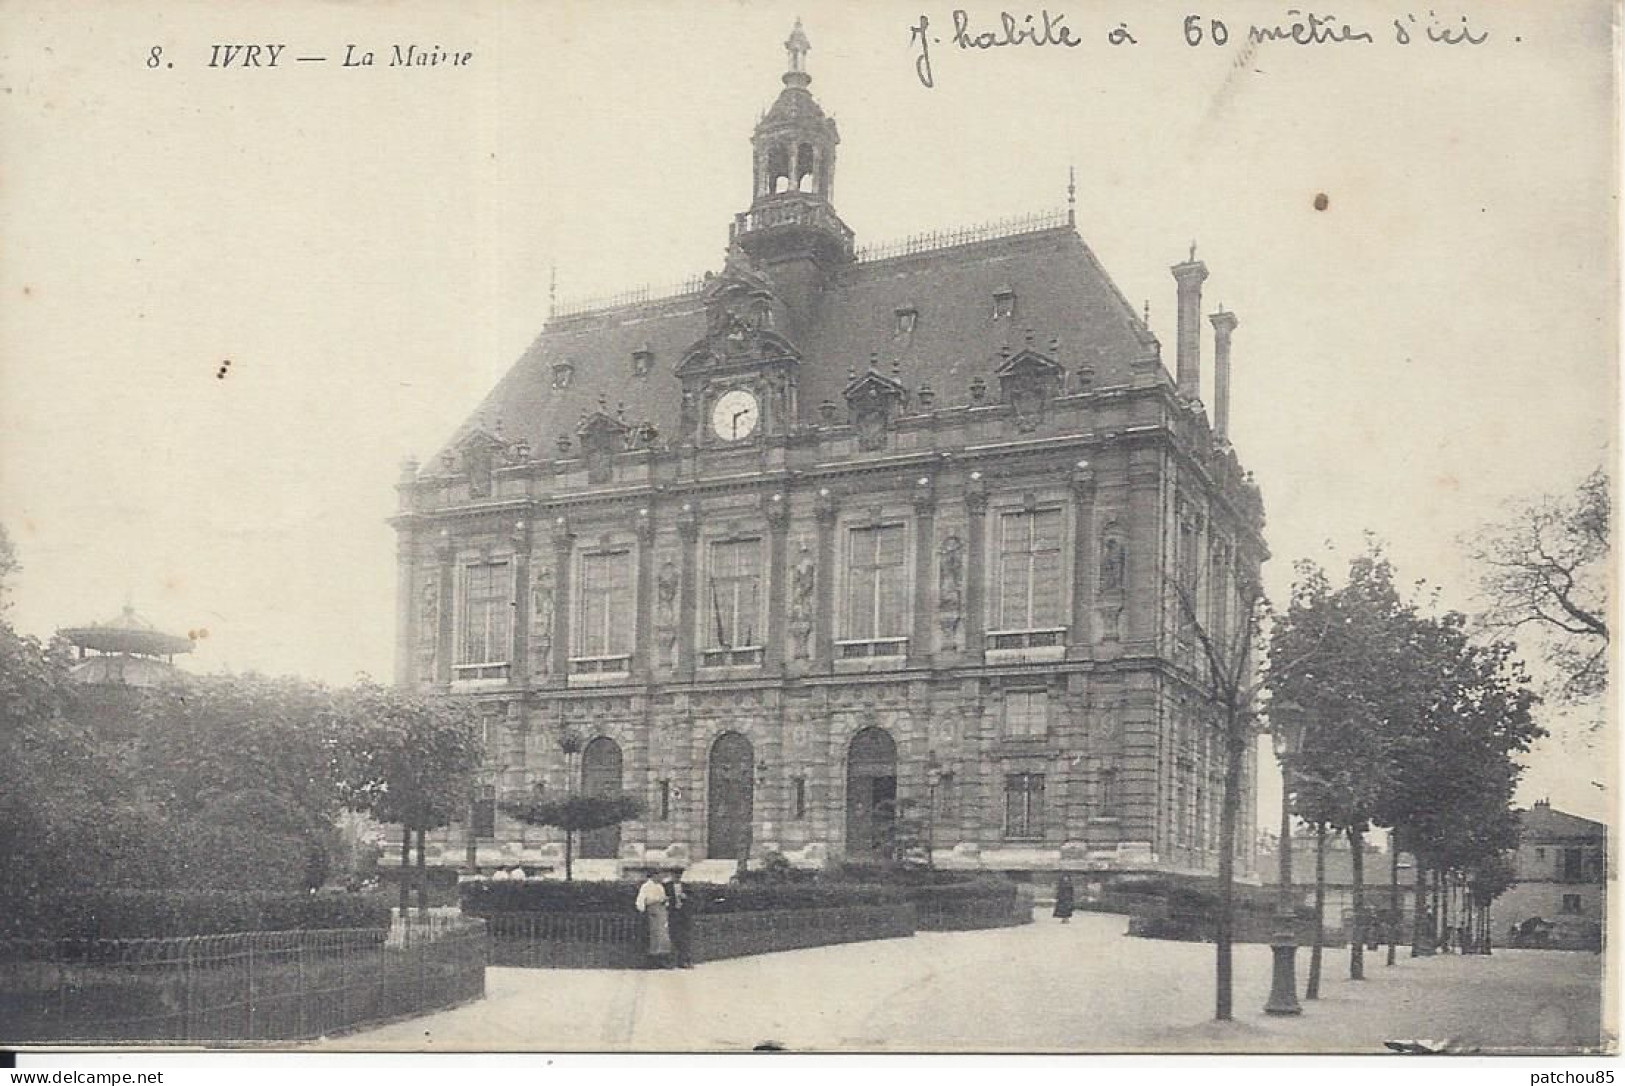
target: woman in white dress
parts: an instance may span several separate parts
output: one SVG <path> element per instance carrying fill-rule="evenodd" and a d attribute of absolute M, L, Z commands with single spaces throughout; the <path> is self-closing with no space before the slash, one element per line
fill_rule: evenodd
<path fill-rule="evenodd" d="M 650 967 L 663 967 L 669 959 L 672 949 L 668 921 L 668 904 L 665 890 L 651 871 L 640 888 L 635 904 L 636 909 L 645 916 L 647 927 L 647 949 Z"/>

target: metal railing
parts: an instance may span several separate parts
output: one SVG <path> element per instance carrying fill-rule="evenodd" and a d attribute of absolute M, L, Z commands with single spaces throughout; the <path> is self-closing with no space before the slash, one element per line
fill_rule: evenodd
<path fill-rule="evenodd" d="M 1068 225 L 1070 218 L 1066 210 L 1054 210 L 1006 218 L 958 228 L 921 233 L 893 241 L 859 247 L 854 256 L 858 262 L 871 262 L 1058 228 Z"/>
<path fill-rule="evenodd" d="M 0 1043 L 92 1042 L 202 1043 L 306 1040 L 482 998 L 487 949 L 484 923 L 463 918 L 436 917 L 397 925 L 393 930 L 374 928 L 252 933 L 130 940 L 0 940 Z"/>

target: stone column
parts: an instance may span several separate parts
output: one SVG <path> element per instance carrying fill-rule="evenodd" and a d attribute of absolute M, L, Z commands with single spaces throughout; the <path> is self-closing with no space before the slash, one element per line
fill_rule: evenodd
<path fill-rule="evenodd" d="M 789 517 L 789 504 L 783 493 L 774 493 L 763 502 L 769 533 L 767 637 L 764 646 L 764 667 L 773 674 L 783 674 L 792 652 L 787 633 L 787 536 Z"/>
<path fill-rule="evenodd" d="M 986 481 L 980 471 L 973 471 L 967 482 L 965 497 L 968 518 L 966 574 L 965 586 L 964 647 L 967 656 L 977 663 L 982 659 L 985 622 L 984 592 L 987 583 L 985 518 L 988 500 Z"/>
<path fill-rule="evenodd" d="M 931 590 L 935 541 L 935 493 L 932 479 L 926 475 L 918 479 L 911 495 L 915 513 L 915 573 L 912 597 L 912 628 L 908 654 L 910 666 L 928 666 L 933 654 L 933 626 L 932 621 L 934 594 Z"/>
<path fill-rule="evenodd" d="M 530 589 L 529 566 L 531 543 L 531 534 L 528 520 L 519 519 L 511 532 L 513 571 L 510 642 L 509 684 L 516 687 L 527 687 L 529 676 L 529 593 Z"/>
<path fill-rule="evenodd" d="M 655 520 L 648 507 L 638 509 L 635 520 L 635 531 L 638 542 L 636 561 L 635 604 L 631 674 L 645 681 L 651 680 L 656 664 L 657 647 L 653 624 L 654 554 Z"/>
<path fill-rule="evenodd" d="M 567 517 L 560 515 L 553 520 L 551 537 L 554 553 L 554 617 L 552 675 L 551 686 L 567 686 L 570 652 L 570 618 L 572 611 L 572 583 L 571 570 L 574 539 Z"/>
<path fill-rule="evenodd" d="M 1093 579 L 1095 564 L 1091 559 L 1095 544 L 1094 503 L 1096 482 L 1093 467 L 1086 459 L 1075 464 L 1070 481 L 1074 497 L 1073 555 L 1070 644 L 1068 654 L 1072 658 L 1085 658 L 1091 654 L 1095 634 L 1090 619 L 1095 593 Z"/>
<path fill-rule="evenodd" d="M 695 646 L 695 626 L 698 595 L 698 556 L 699 512 L 690 503 L 684 503 L 678 519 L 678 531 L 680 536 L 682 577 L 679 598 L 679 614 L 677 675 L 680 681 L 689 682 L 694 680 L 696 659 Z"/>
<path fill-rule="evenodd" d="M 454 646 L 454 619 L 456 582 L 455 553 L 449 529 L 442 529 L 436 544 L 436 558 L 439 572 L 438 579 L 439 598 L 436 664 L 434 680 L 438 686 L 451 682 Z"/>
<path fill-rule="evenodd" d="M 1140 649 L 1155 649 L 1167 624 L 1168 589 L 1164 582 L 1166 548 L 1161 487 L 1162 475 L 1161 454 L 1154 448 L 1141 446 L 1128 450 L 1130 487 L 1124 541 L 1126 556 L 1124 579 L 1124 642 L 1137 642 Z"/>
<path fill-rule="evenodd" d="M 825 487 L 819 491 L 816 506 L 817 532 L 817 573 L 815 632 L 815 672 L 827 673 L 831 672 L 834 650 L 834 597 L 836 578 L 836 545 L 835 536 L 837 509 L 834 495 Z"/>
<path fill-rule="evenodd" d="M 397 529 L 397 580 L 396 639 L 394 663 L 394 684 L 401 687 L 412 687 L 417 679 L 414 663 L 418 657 L 416 619 L 418 607 L 415 538 L 410 528 L 403 525 Z"/>

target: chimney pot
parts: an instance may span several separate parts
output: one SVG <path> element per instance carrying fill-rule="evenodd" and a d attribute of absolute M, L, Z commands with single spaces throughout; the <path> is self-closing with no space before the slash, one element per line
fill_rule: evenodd
<path fill-rule="evenodd" d="M 1222 309 L 1209 317 L 1215 331 L 1215 385 L 1213 426 L 1215 437 L 1222 441 L 1228 441 L 1232 334 L 1240 322 L 1235 314 Z"/>

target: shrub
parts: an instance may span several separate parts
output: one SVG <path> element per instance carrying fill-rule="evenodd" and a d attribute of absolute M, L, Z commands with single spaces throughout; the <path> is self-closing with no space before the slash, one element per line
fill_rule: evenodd
<path fill-rule="evenodd" d="M 117 890 L 89 893 L 65 900 L 54 914 L 25 927 L 14 925 L 7 935 L 36 938 L 123 939 L 194 936 L 256 931 L 321 930 L 340 928 L 389 928 L 392 914 L 387 898 L 378 895 L 241 892 L 237 891 L 183 892 L 179 891 Z"/>
<path fill-rule="evenodd" d="M 630 882 L 565 882 L 553 880 L 503 881 L 468 881 L 461 885 L 463 912 L 471 917 L 533 912 L 634 912 L 638 884 Z M 746 912 L 782 909 L 802 909 L 892 903 L 904 897 L 898 889 L 879 885 L 750 881 L 737 884 L 684 883 L 690 905 L 697 912 Z"/>

